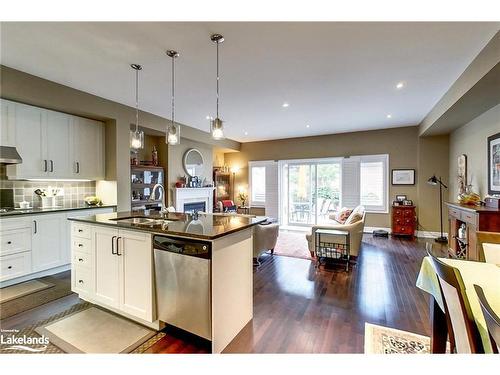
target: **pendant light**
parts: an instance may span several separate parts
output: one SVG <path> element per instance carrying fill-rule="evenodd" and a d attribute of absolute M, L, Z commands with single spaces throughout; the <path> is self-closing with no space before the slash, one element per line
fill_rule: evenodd
<path fill-rule="evenodd" d="M 180 125 L 176 124 L 174 119 L 175 113 L 175 88 L 174 84 L 175 74 L 175 68 L 174 63 L 175 59 L 179 56 L 178 52 L 169 49 L 166 53 L 172 60 L 172 66 L 171 70 L 172 76 L 172 88 L 171 93 L 172 91 L 171 102 L 171 123 L 167 126 L 166 135 L 166 142 L 170 145 L 176 145 L 180 144 Z"/>
<path fill-rule="evenodd" d="M 224 37 L 220 34 L 213 34 L 211 37 L 212 42 L 216 43 L 217 51 L 217 76 L 216 81 L 217 85 L 216 108 L 216 118 L 211 120 L 211 130 L 212 138 L 216 140 L 224 139 L 223 121 L 219 117 L 219 45 L 224 41 Z"/>
<path fill-rule="evenodd" d="M 130 148 L 137 150 L 144 148 L 144 132 L 139 130 L 139 111 L 138 88 L 138 74 L 141 69 L 142 71 L 142 66 L 137 64 L 131 64 L 132 69 L 134 69 L 136 73 L 136 98 L 135 96 L 136 102 L 136 122 L 135 131 L 130 131 Z"/>

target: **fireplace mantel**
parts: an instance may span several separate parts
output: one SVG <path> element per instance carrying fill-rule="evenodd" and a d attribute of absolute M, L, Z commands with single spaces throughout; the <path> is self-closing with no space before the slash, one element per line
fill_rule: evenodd
<path fill-rule="evenodd" d="M 174 188 L 174 197 L 173 201 L 175 208 L 176 212 L 184 212 L 184 203 L 205 202 L 206 208 L 206 212 L 210 213 L 213 212 L 213 195 L 214 187 L 204 187 L 200 188 Z"/>

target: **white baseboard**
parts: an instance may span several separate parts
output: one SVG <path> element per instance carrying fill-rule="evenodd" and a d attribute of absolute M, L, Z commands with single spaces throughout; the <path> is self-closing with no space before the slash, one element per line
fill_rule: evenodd
<path fill-rule="evenodd" d="M 440 232 L 422 231 L 417 231 L 417 237 L 424 238 L 436 238 L 441 236 Z"/>
<path fill-rule="evenodd" d="M 60 266 L 50 269 L 26 275 L 5 281 L 0 283 L 0 288 L 3 288 L 12 285 L 20 283 L 26 281 L 51 275 L 66 271 L 71 269 L 71 263 L 66 265 Z"/>

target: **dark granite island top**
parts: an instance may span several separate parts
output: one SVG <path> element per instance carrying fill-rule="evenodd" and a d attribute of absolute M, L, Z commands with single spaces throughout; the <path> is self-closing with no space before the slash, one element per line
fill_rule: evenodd
<path fill-rule="evenodd" d="M 106 214 L 100 214 L 91 216 L 70 218 L 68 220 L 93 224 L 104 225 L 113 227 L 182 237 L 187 238 L 195 238 L 209 240 L 213 240 L 238 231 L 244 230 L 267 220 L 267 217 L 255 217 L 247 215 L 217 214 L 204 214 L 200 213 L 196 219 L 192 214 L 176 213 L 167 213 L 162 216 L 158 211 L 150 210 L 142 210 L 131 212 L 117 212 Z"/>

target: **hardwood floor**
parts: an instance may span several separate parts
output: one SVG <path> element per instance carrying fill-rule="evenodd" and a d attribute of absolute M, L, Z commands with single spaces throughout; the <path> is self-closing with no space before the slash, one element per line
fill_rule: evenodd
<path fill-rule="evenodd" d="M 365 234 L 357 265 L 347 274 L 342 266 L 328 266 L 317 271 L 310 260 L 279 256 L 263 256 L 261 267 L 254 269 L 254 318 L 226 348 L 225 353 L 363 353 L 364 323 L 369 322 L 425 335 L 430 335 L 428 295 L 416 288 L 415 283 L 422 258 L 425 254 L 425 241 L 375 238 Z M 208 351 L 207 343 L 170 327 L 165 337 L 149 349 L 149 353 L 204 353 Z M 79 301 L 76 295 L 71 295 L 1 321 L 2 329 L 16 328 L 45 319 L 51 315 L 63 311 Z"/>

